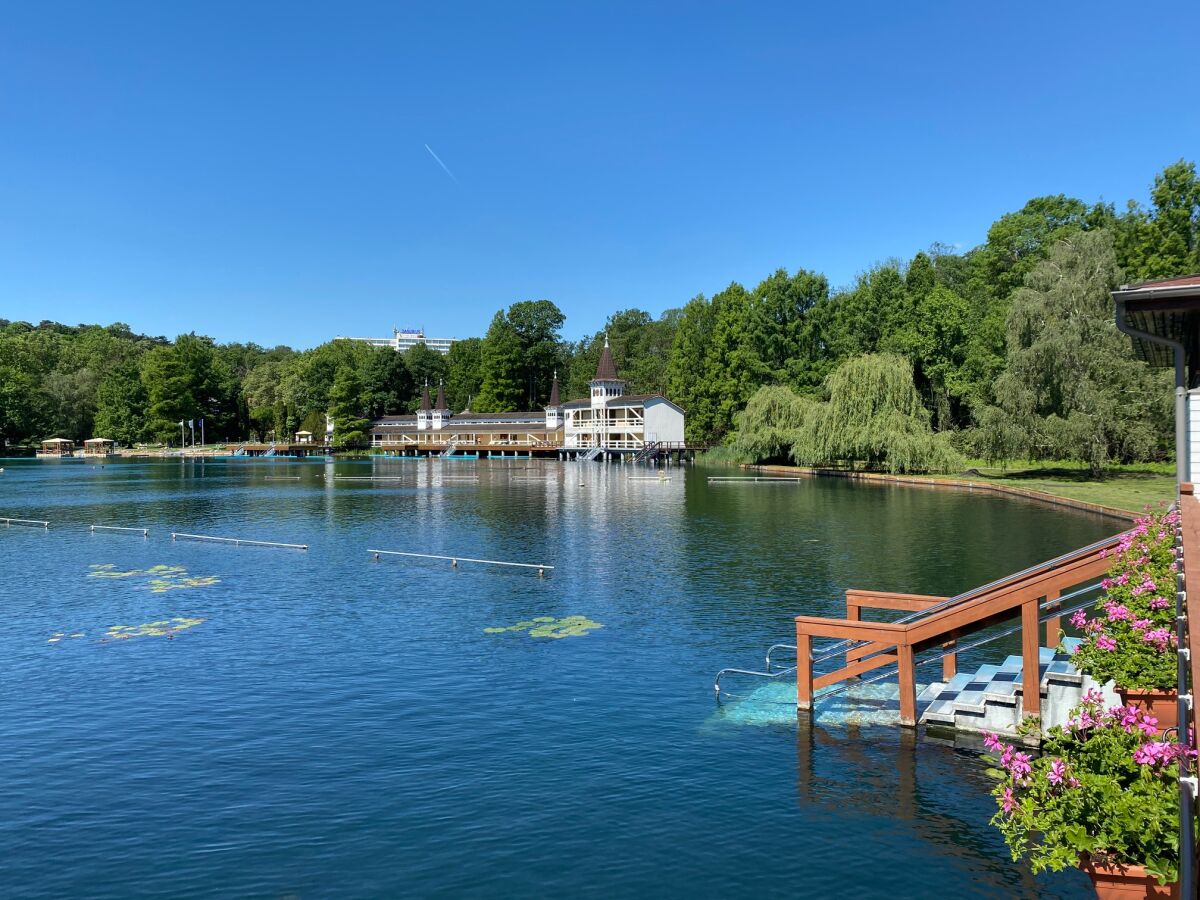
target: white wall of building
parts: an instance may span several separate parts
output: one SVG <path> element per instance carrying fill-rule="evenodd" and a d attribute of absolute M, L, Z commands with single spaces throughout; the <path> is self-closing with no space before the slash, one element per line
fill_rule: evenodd
<path fill-rule="evenodd" d="M 680 443 L 684 441 L 684 413 L 663 398 L 651 398 L 645 405 L 645 441 L 651 441 Z"/>
<path fill-rule="evenodd" d="M 1188 392 L 1187 396 L 1186 413 L 1187 419 L 1185 432 L 1187 437 L 1187 470 L 1183 474 L 1183 480 L 1194 482 L 1200 475 L 1200 389 L 1193 389 Z"/>

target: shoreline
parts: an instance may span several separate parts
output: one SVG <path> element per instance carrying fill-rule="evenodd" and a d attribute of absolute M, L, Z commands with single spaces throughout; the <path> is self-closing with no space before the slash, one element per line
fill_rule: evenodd
<path fill-rule="evenodd" d="M 848 471 L 797 466 L 749 464 L 740 464 L 739 469 L 782 475 L 803 475 L 816 478 L 823 477 L 833 477 L 859 481 L 920 486 L 927 488 L 985 492 L 1030 499 L 1041 502 L 1097 514 L 1125 521 L 1134 521 L 1139 513 L 1119 508 L 1065 497 L 1041 491 L 1012 487 L 991 482 L 933 476 L 897 475 L 881 473 Z"/>

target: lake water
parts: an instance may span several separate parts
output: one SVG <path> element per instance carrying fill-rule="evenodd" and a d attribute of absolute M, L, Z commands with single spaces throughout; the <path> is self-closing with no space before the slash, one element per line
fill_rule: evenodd
<path fill-rule="evenodd" d="M 0 528 L 0 584 L 6 616 L 0 684 L 0 889 L 6 897 L 571 897 L 1089 896 L 1087 880 L 1076 871 L 1032 879 L 987 824 L 994 808 L 979 758 L 895 729 L 743 724 L 713 701 L 712 676 L 725 665 L 759 668 L 765 647 L 794 637 L 790 616 L 842 611 L 847 587 L 950 594 L 1115 532 L 1119 522 L 1001 497 L 823 480 L 784 485 L 707 485 L 705 468 L 673 469 L 670 482 L 628 480 L 649 470 L 594 463 L 379 461 L 372 463 L 211 461 L 3 462 L 0 515 L 51 520 L 51 529 Z M 369 547 L 552 564 L 551 574 L 402 559 L 371 560 Z M 604 625 L 584 635 L 555 639 L 484 629 L 576 614 Z M 171 530 L 309 544 L 308 552 L 170 541 Z M 172 636 L 109 637 L 109 629 L 203 618 Z M 149 527 L 151 536 L 88 533 L 90 523 Z M 399 474 L 397 482 L 334 480 L 334 475 Z"/>

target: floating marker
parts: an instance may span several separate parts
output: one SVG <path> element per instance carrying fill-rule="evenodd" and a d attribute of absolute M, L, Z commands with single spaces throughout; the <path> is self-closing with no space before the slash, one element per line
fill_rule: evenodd
<path fill-rule="evenodd" d="M 795 477 L 782 477 L 784 476 L 773 477 L 739 476 L 729 477 L 719 476 L 708 476 L 708 483 L 721 483 L 725 484 L 736 483 L 750 484 L 761 483 L 798 483 L 806 480 L 806 479 Z"/>
<path fill-rule="evenodd" d="M 452 567 L 457 568 L 459 562 L 522 568 L 537 570 L 539 576 L 543 576 L 547 570 L 553 570 L 554 566 L 543 564 L 534 564 L 500 561 L 453 556 L 370 549 L 366 552 L 371 553 L 377 561 L 381 555 L 444 560 L 451 562 Z"/>
<path fill-rule="evenodd" d="M 98 525 L 91 525 L 90 530 L 93 534 L 97 531 L 108 531 L 120 533 L 139 533 L 144 537 L 148 537 L 148 528 L 127 527 Z"/>
<path fill-rule="evenodd" d="M 179 539 L 221 543 L 230 543 L 235 545 L 260 546 L 302 550 L 308 550 L 308 545 L 266 541 L 262 541 L 182 533 L 171 533 L 172 541 Z"/>

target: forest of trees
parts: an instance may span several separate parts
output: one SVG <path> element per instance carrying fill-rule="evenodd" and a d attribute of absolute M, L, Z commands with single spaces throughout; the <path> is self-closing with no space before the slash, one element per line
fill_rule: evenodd
<path fill-rule="evenodd" d="M 1113 323 L 1110 291 L 1120 284 L 1200 272 L 1200 184 L 1194 164 L 1180 160 L 1154 177 L 1147 205 L 1131 201 L 1124 209 L 1060 195 L 1036 197 L 990 226 L 985 243 L 964 253 L 936 244 L 909 259 L 877 262 L 846 287 L 834 289 L 818 271 L 779 269 L 751 288 L 735 283 L 654 317 L 638 308 L 613 312 L 603 330 L 574 343 L 562 339 L 564 315 L 550 300 L 522 301 L 496 313 L 483 337 L 457 342 L 447 357 L 419 346 L 403 354 L 339 339 L 306 351 L 216 342 L 192 333 L 170 340 L 138 334 L 122 323 L 103 327 L 0 321 L 0 438 L 15 445 L 56 435 L 78 440 L 98 434 L 128 444 L 177 438 L 179 420 L 204 418 L 209 440 L 286 438 L 297 429 L 323 433 L 326 413 L 335 417 L 339 444 L 361 443 L 367 419 L 415 410 L 422 384 L 444 382 L 452 410 L 501 411 L 542 407 L 557 371 L 566 398 L 584 396 L 606 333 L 630 393 L 663 392 L 686 410 L 689 439 L 734 445 L 756 458 L 824 462 L 848 459 L 900 468 L 948 467 L 963 454 L 990 458 L 1074 458 L 1100 468 L 1108 461 L 1164 458 L 1171 453 L 1169 376 L 1138 363 Z M 862 431 L 837 426 L 837 416 L 867 417 L 899 443 L 870 448 Z"/>

